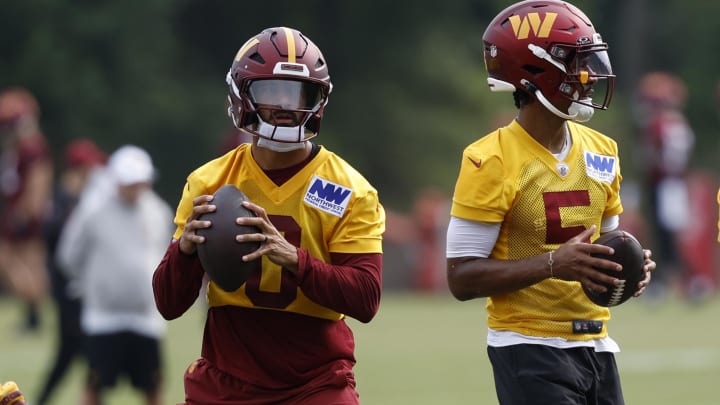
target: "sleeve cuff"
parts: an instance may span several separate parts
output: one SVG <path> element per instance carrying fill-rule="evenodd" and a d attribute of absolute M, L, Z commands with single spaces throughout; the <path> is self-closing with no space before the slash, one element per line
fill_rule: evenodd
<path fill-rule="evenodd" d="M 179 250 L 179 242 L 174 241 L 171 250 L 171 256 L 177 267 L 184 269 L 191 269 L 196 272 L 204 273 L 204 270 L 198 256 L 197 252 L 192 254 L 188 255 Z"/>
<path fill-rule="evenodd" d="M 297 248 L 298 262 L 298 271 L 296 276 L 298 280 L 303 280 L 310 266 L 310 258 L 309 254 L 306 250 L 301 248 Z"/>

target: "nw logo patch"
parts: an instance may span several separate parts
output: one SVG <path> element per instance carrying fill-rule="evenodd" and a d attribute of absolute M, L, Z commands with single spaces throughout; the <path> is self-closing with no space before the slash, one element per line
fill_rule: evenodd
<path fill-rule="evenodd" d="M 616 175 L 616 162 L 617 158 L 613 156 L 602 155 L 587 151 L 585 151 L 585 158 L 586 172 L 588 176 L 601 182 L 612 183 Z"/>
<path fill-rule="evenodd" d="M 336 216 L 342 217 L 350 199 L 352 189 L 331 182 L 314 175 L 307 190 L 304 197 L 304 202 L 309 205 Z"/>

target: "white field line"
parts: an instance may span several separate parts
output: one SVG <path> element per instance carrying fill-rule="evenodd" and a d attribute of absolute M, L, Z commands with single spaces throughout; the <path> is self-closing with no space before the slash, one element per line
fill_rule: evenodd
<path fill-rule="evenodd" d="M 627 350 L 617 354 L 616 359 L 621 372 L 650 373 L 669 371 L 699 371 L 716 370 L 720 373 L 720 347 L 698 347 L 696 348 L 682 348 L 647 350 L 639 350 L 637 349 Z"/>

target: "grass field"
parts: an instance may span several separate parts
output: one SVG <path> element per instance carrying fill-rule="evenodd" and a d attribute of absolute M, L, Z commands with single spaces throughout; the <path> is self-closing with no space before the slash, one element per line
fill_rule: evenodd
<path fill-rule="evenodd" d="M 358 363 L 356 369 L 358 387 L 363 405 L 496 404 L 492 376 L 485 349 L 485 312 L 482 300 L 460 303 L 446 296 L 427 296 L 386 292 L 379 315 L 369 324 L 348 320 L 356 335 Z M 611 334 L 624 350 L 617 356 L 628 405 L 708 405 L 720 403 L 715 385 L 720 381 L 720 296 L 703 305 L 695 306 L 673 300 L 651 304 L 642 298 L 615 308 L 609 328 Z M 0 299 L 0 322 L 4 332 L 0 333 L 0 381 L 15 380 L 32 401 L 44 377 L 54 346 L 54 316 L 51 307 L 45 308 L 44 326 L 40 334 L 20 336 L 14 332 L 21 312 L 14 300 Z M 166 360 L 166 404 L 174 404 L 183 400 L 182 375 L 185 368 L 199 353 L 204 317 L 203 311 L 198 307 L 191 309 L 183 318 L 170 322 L 164 345 Z M 77 405 L 84 371 L 83 365 L 76 365 L 54 397 L 54 405 Z M 123 384 L 108 395 L 108 405 L 140 404 L 140 397 Z"/>

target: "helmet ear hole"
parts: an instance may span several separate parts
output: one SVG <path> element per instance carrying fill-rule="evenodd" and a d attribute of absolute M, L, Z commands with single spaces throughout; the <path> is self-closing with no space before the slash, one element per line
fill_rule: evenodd
<path fill-rule="evenodd" d="M 258 53 L 256 52 L 249 56 L 249 60 L 250 59 L 256 62 L 264 65 L 266 63 L 262 56 Z"/>
<path fill-rule="evenodd" d="M 533 75 L 541 74 L 546 70 L 538 66 L 527 64 L 522 66 L 522 69 L 528 72 Z"/>

